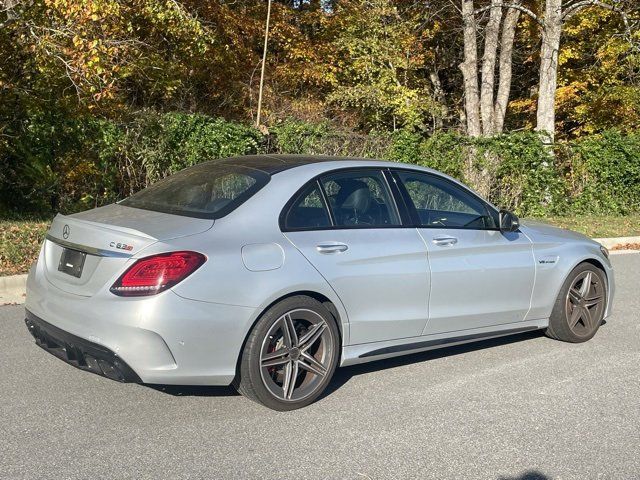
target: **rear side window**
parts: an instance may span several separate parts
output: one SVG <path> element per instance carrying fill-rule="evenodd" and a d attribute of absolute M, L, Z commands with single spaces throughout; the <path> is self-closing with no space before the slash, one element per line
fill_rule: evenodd
<path fill-rule="evenodd" d="M 335 225 L 339 227 L 351 227 L 370 228 L 401 225 L 392 197 L 382 173 L 377 170 L 367 170 L 365 171 L 349 171 L 329 175 L 321 179 L 322 184 L 335 220 Z"/>
<path fill-rule="evenodd" d="M 267 173 L 246 167 L 231 165 L 227 163 L 218 163 L 214 161 L 204 163 L 185 169 L 162 180 L 120 202 L 121 205 L 179 215 L 201 218 L 219 218 L 234 210 L 264 186 L 271 179 Z"/>
<path fill-rule="evenodd" d="M 286 229 L 297 230 L 330 227 L 331 223 L 320 192 L 316 182 L 314 182 L 298 196 L 287 213 L 284 225 Z"/>

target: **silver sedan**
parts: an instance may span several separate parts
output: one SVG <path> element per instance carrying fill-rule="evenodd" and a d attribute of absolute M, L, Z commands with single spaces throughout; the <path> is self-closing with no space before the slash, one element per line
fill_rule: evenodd
<path fill-rule="evenodd" d="M 590 340 L 611 311 L 615 280 L 606 249 L 583 235 L 541 224 L 522 223 L 509 211 L 499 210 L 454 179 L 427 168 L 364 159 L 263 155 L 206 162 L 179 172 L 118 203 L 68 216 L 56 216 L 27 282 L 26 323 L 37 344 L 72 365 L 120 381 L 152 384 L 233 385 L 245 396 L 276 410 L 298 409 L 316 400 L 327 386 L 336 368 L 435 348 L 540 329 L 550 337 L 569 342 Z"/>

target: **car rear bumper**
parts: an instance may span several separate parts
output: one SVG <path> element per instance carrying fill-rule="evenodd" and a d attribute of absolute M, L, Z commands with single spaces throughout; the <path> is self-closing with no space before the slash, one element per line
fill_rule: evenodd
<path fill-rule="evenodd" d="M 49 283 L 37 263 L 28 274 L 26 299 L 27 323 L 38 344 L 54 355 L 75 366 L 93 372 L 96 368 L 90 368 L 86 355 L 104 361 L 97 373 L 122 381 L 132 381 L 150 384 L 196 385 L 229 385 L 235 377 L 238 357 L 256 313 L 256 308 L 203 302 L 186 299 L 169 290 L 154 296 L 125 298 L 112 295 L 106 288 L 90 297 L 70 294 Z M 118 368 L 119 372 L 111 371 L 109 364 Z M 81 353 L 83 358 L 76 358 Z"/>
<path fill-rule="evenodd" d="M 141 383 L 142 381 L 129 365 L 121 359 L 113 352 L 105 347 L 69 333 L 48 323 L 26 310 L 25 315 L 25 322 L 29 331 L 35 339 L 36 344 L 48 352 L 77 368 L 88 371 L 122 382 Z"/>

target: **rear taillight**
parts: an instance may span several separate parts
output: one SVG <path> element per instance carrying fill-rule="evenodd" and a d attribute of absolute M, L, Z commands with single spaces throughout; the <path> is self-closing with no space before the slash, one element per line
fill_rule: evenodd
<path fill-rule="evenodd" d="M 113 293 L 120 296 L 146 296 L 156 294 L 176 285 L 196 270 L 206 261 L 206 257 L 200 253 L 188 251 L 178 251 L 150 256 L 137 260 L 114 284 L 109 290 Z"/>

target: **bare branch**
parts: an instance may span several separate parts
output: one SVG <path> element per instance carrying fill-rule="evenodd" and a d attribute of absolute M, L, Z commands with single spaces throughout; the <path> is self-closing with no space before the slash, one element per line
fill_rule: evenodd
<path fill-rule="evenodd" d="M 545 25 L 542 19 L 538 16 L 531 10 L 524 6 L 520 4 L 497 3 L 490 5 L 478 9 L 474 12 L 476 15 L 492 8 L 506 8 L 515 9 L 520 11 L 526 14 L 536 22 L 540 27 L 544 28 Z"/>
<path fill-rule="evenodd" d="M 595 6 L 619 13 L 622 17 L 626 30 L 630 30 L 628 19 L 626 13 L 621 9 L 614 5 L 598 0 L 583 0 L 575 3 L 565 9 L 562 17 L 564 22 L 566 21 L 584 9 L 590 7 Z"/>

